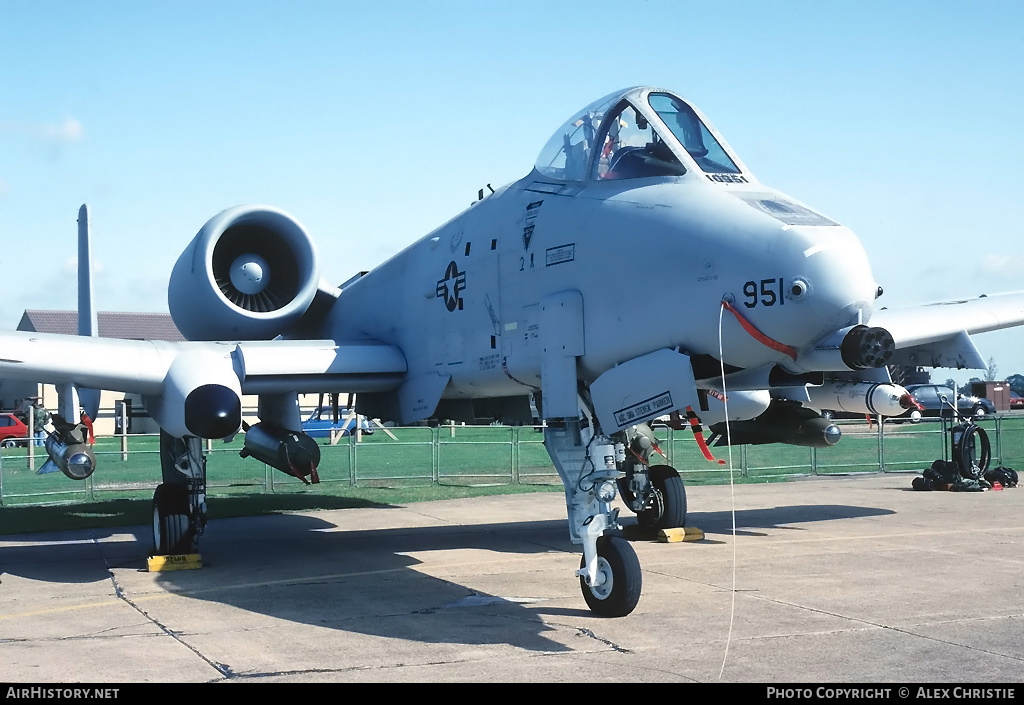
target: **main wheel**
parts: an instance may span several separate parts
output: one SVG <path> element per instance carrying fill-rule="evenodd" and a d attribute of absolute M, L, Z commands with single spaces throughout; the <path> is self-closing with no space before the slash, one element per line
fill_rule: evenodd
<path fill-rule="evenodd" d="M 649 467 L 649 477 L 654 490 L 653 502 L 651 507 L 637 513 L 638 524 L 647 529 L 656 530 L 667 528 L 677 528 L 685 526 L 687 507 L 684 483 L 676 470 L 668 465 L 657 465 Z"/>
<path fill-rule="evenodd" d="M 982 404 L 978 404 L 973 407 L 972 411 L 972 415 L 976 418 L 983 418 L 986 416 L 987 412 L 986 408 Z"/>
<path fill-rule="evenodd" d="M 585 576 L 580 576 L 581 591 L 587 604 L 595 614 L 605 617 L 620 617 L 630 614 L 639 602 L 642 586 L 642 574 L 639 561 L 633 548 L 626 540 L 616 536 L 602 535 L 597 540 L 598 572 L 604 579 L 603 584 L 593 587 L 588 585 Z M 585 564 L 585 560 L 581 560 L 581 569 Z"/>
<path fill-rule="evenodd" d="M 156 488 L 153 501 L 153 539 L 155 555 L 167 555 L 187 552 L 191 550 L 191 533 L 189 529 L 189 503 L 187 486 L 181 484 L 163 483 Z"/>

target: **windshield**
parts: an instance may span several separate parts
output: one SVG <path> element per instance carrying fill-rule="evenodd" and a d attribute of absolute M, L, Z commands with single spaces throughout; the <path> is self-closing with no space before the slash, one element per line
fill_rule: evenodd
<path fill-rule="evenodd" d="M 638 178 L 652 176 L 679 176 L 685 174 L 686 170 L 669 146 L 642 114 L 629 101 L 623 101 L 615 108 L 607 122 L 602 141 L 602 148 L 594 164 L 596 178 L 607 180 Z"/>
<path fill-rule="evenodd" d="M 740 170 L 689 105 L 674 96 L 660 93 L 650 95 L 649 102 L 651 106 L 702 170 L 707 173 L 718 173 L 739 174 Z"/>
<path fill-rule="evenodd" d="M 538 171 L 544 175 L 562 180 L 583 180 L 587 173 L 587 166 L 595 144 L 596 134 L 605 113 L 622 93 L 617 92 L 590 104 L 563 124 L 550 139 L 542 150 L 535 165 Z"/>

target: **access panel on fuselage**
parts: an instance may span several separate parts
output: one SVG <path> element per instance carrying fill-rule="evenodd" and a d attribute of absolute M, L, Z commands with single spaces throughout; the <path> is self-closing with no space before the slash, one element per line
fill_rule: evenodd
<path fill-rule="evenodd" d="M 436 232 L 438 239 L 428 252 L 430 277 L 435 277 L 432 296 L 426 302 L 424 313 L 427 322 L 430 371 L 453 376 L 445 396 L 473 396 L 491 394 L 494 390 L 494 379 L 501 379 L 499 306 L 498 236 L 493 220 L 488 217 L 482 204 L 478 204 Z"/>
<path fill-rule="evenodd" d="M 572 207 L 573 197 L 527 190 L 521 190 L 506 194 L 515 197 L 513 211 L 505 213 L 511 227 L 499 243 L 501 288 L 502 352 L 507 374 L 523 384 L 540 387 L 542 343 L 540 304 L 544 297 L 564 290 L 577 289 L 573 270 L 577 268 L 576 255 L 581 235 L 586 226 Z"/>

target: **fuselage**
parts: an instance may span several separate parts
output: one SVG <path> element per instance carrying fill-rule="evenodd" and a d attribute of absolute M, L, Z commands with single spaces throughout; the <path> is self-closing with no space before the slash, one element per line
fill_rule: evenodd
<path fill-rule="evenodd" d="M 692 156 L 676 145 L 682 174 L 605 178 L 560 179 L 541 169 L 493 193 L 346 288 L 325 324 L 324 334 L 337 339 L 368 337 L 396 345 L 406 354 L 410 377 L 431 372 L 452 376 L 444 396 L 483 397 L 521 394 L 539 386 L 544 342 L 538 306 L 547 295 L 576 290 L 582 295 L 585 349 L 578 359 L 579 379 L 592 380 L 613 366 L 661 348 L 675 348 L 692 356 L 709 356 L 737 369 L 776 364 L 797 373 L 796 354 L 842 328 L 869 321 L 877 287 L 861 244 L 850 230 L 760 183 L 734 157 L 735 171 L 726 175 L 706 173 Z M 631 96 L 629 108 L 640 115 L 645 94 Z M 732 304 L 723 316 L 723 300 Z M 660 114 L 648 111 L 650 123 Z"/>
<path fill-rule="evenodd" d="M 576 289 L 584 296 L 586 351 L 579 361 L 581 378 L 592 379 L 611 366 L 659 348 L 679 348 L 691 354 L 719 357 L 719 319 L 724 298 L 765 335 L 799 351 L 834 331 L 869 319 L 876 288 L 863 248 L 852 232 L 840 225 L 786 225 L 761 212 L 718 184 L 686 183 L 686 177 L 651 179 L 654 183 L 593 183 L 567 197 L 535 191 L 536 178 L 528 177 L 495 193 L 357 281 L 339 300 L 328 329 L 341 339 L 366 336 L 396 345 L 405 352 L 411 373 L 430 371 L 453 375 L 449 393 L 479 396 L 521 393 L 524 386 L 539 386 L 541 356 L 538 304 L 547 294 Z M 748 368 L 770 363 L 793 365 L 792 358 L 753 339 L 728 312 L 722 323 L 722 359 L 733 367 Z"/>

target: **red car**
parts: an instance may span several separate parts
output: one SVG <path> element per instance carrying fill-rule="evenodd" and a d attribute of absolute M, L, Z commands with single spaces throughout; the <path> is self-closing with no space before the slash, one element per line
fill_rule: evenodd
<path fill-rule="evenodd" d="M 28 427 L 19 419 L 11 413 L 0 413 L 0 446 L 7 448 L 13 447 L 20 442 L 18 439 L 27 439 Z M 27 445 L 27 440 L 20 441 L 21 445 Z"/>
<path fill-rule="evenodd" d="M 1018 410 L 1016 409 L 1024 410 L 1024 397 L 1023 397 L 1015 392 L 1011 392 L 1010 397 L 1009 408 L 1012 410 Z"/>

